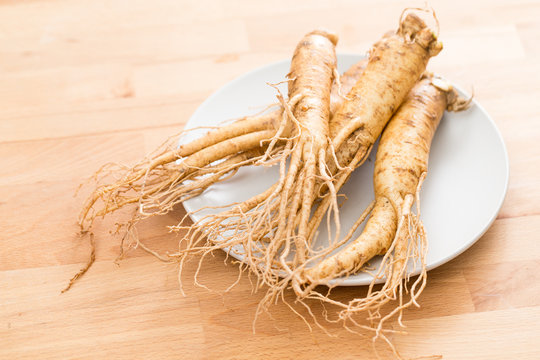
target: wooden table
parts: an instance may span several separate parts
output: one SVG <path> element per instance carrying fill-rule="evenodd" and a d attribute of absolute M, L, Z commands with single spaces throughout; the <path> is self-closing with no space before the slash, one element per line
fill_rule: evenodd
<path fill-rule="evenodd" d="M 217 293 L 192 285 L 195 263 L 188 264 L 184 276 L 185 297 L 180 296 L 175 265 L 162 263 L 139 249 L 130 251 L 126 259 L 115 265 L 120 243 L 107 233 L 121 213 L 96 225 L 97 263 L 67 294 L 59 292 L 88 258 L 89 244 L 77 236 L 76 216 L 90 187 L 84 188 L 80 197 L 73 196 L 78 185 L 106 161 L 133 163 L 173 133 L 178 132 L 198 105 L 221 85 L 247 71 L 273 61 L 289 57 L 300 36 L 318 25 L 334 29 L 340 34 L 339 52 L 362 52 L 385 31 L 395 28 L 401 10 L 412 2 L 298 1 L 128 1 L 1 1 L 0 14 L 0 359 L 219 358 L 372 359 L 371 341 L 335 327 L 333 339 L 316 328 L 312 332 L 282 304 L 271 309 L 275 320 L 262 316 L 253 335 L 252 322 L 260 294 L 252 295 L 249 281 L 244 277 L 234 290 L 224 295 L 218 293 L 237 278 L 236 265 L 224 266 L 221 252 L 206 262 L 202 280 Z M 504 137 L 512 166 L 509 190 L 500 214 L 490 230 L 470 250 L 429 274 L 428 287 L 421 298 L 422 308 L 406 312 L 407 334 L 392 337 L 404 357 L 441 354 L 447 359 L 540 359 L 540 200 L 540 132 L 538 102 L 540 95 L 540 2 L 528 1 L 431 1 L 438 14 L 445 49 L 430 66 L 465 88 L 474 87 L 475 95 L 493 117 Z M 159 250 L 174 249 L 177 239 L 164 228 L 184 213 L 181 208 L 140 228 L 141 240 Z M 346 288 L 341 294 L 353 296 L 357 288 Z"/>

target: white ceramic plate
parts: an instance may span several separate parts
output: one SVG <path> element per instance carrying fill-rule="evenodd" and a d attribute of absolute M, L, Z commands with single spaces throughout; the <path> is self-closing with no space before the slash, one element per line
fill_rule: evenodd
<path fill-rule="evenodd" d="M 433 140 L 429 162 L 429 171 L 421 192 L 421 215 L 429 240 L 429 250 L 427 258 L 427 269 L 432 269 L 452 259 L 467 249 L 482 236 L 495 219 L 506 194 L 509 174 L 508 157 L 503 140 L 493 120 L 477 102 L 473 101 L 471 108 L 463 112 L 445 114 Z M 276 83 L 283 80 L 289 69 L 290 61 L 281 61 L 254 70 L 230 82 L 207 99 L 197 110 L 188 122 L 186 128 L 205 126 L 215 126 L 226 120 L 254 113 L 275 101 L 276 92 L 266 82 Z M 277 168 L 244 167 L 231 179 L 215 185 L 199 196 L 183 203 L 187 211 L 192 211 L 208 206 L 219 206 L 245 200 L 265 190 L 278 179 Z M 355 171 L 342 190 L 349 198 L 341 209 L 342 229 L 348 229 L 374 197 L 373 192 L 372 175 L 376 149 L 374 148 L 367 162 Z M 361 273 L 336 281 L 341 285 L 364 285 L 371 283 L 372 277 L 366 273 Z M 338 55 L 339 69 L 342 72 L 363 57 L 356 55 Z M 189 134 L 182 142 L 201 136 L 205 132 L 196 130 Z M 196 221 L 211 211 L 204 210 L 191 218 Z M 322 227 L 318 241 L 326 241 L 326 229 Z M 378 266 L 376 259 L 371 265 Z"/>

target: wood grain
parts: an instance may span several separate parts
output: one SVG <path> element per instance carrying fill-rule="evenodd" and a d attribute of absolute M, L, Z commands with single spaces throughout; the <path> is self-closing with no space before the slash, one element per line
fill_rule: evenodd
<path fill-rule="evenodd" d="M 226 264 L 222 252 L 206 260 L 199 280 L 216 291 L 210 292 L 192 284 L 197 262 L 190 262 L 182 275 L 185 297 L 180 295 L 176 265 L 160 262 L 139 249 L 133 249 L 116 265 L 120 240 L 108 231 L 128 213 L 120 213 L 96 225 L 97 263 L 71 291 L 60 295 L 60 290 L 88 258 L 88 239 L 77 236 L 76 215 L 89 188 L 84 186 L 77 198 L 73 192 L 104 162 L 134 163 L 169 136 L 180 131 L 197 105 L 226 82 L 265 63 L 289 57 L 298 39 L 313 27 L 328 27 L 340 33 L 339 52 L 364 53 L 381 34 L 395 26 L 403 7 L 424 4 L 401 1 L 290 1 L 206 0 L 193 2 L 164 0 L 144 1 L 29 0 L 0 2 L 0 239 L 0 359 L 184 358 L 189 359 L 251 359 L 255 358 L 336 359 L 374 359 L 370 337 L 360 337 L 334 325 L 331 338 L 315 327 L 312 331 L 282 303 L 272 307 L 272 318 L 262 315 L 251 332 L 256 307 L 263 294 L 252 294 L 250 281 L 245 276 L 231 292 L 222 293 L 238 276 L 237 265 Z M 493 1 L 435 0 L 430 3 L 438 13 L 445 49 L 429 66 L 465 89 L 474 88 L 476 99 L 487 109 L 501 131 L 509 152 L 511 174 L 508 194 L 497 220 L 484 236 L 464 254 L 429 273 L 428 286 L 420 300 L 421 306 L 404 314 L 408 334 L 391 337 L 404 357 L 442 354 L 445 359 L 539 359 L 540 315 L 540 186 L 539 66 L 540 1 Z M 185 214 L 181 208 L 163 217 L 152 219 L 139 228 L 141 240 L 160 251 L 175 251 L 178 239 L 164 228 Z M 361 288 L 336 288 L 337 297 L 349 298 L 365 290 Z M 387 348 L 378 343 L 381 359 L 392 358 Z"/>

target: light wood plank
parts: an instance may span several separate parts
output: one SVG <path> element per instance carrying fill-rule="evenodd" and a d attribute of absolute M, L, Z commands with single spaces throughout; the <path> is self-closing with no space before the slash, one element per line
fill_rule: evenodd
<path fill-rule="evenodd" d="M 244 23 L 238 20 L 224 20 L 217 23 L 196 22 L 188 25 L 180 24 L 163 25 L 158 22 L 152 25 L 130 29 L 111 29 L 107 26 L 101 27 L 92 27 L 79 34 L 70 32 L 70 27 L 56 31 L 46 27 L 34 36 L 16 36 L 2 48 L 0 68 L 5 71 L 18 71 L 22 69 L 39 69 L 79 64 L 98 64 L 107 61 L 127 61 L 131 63 L 147 63 L 155 61 L 168 61 L 182 59 L 190 59 L 229 52 L 243 52 L 249 50 Z"/>
<path fill-rule="evenodd" d="M 314 325 L 313 332 L 281 302 L 271 308 L 271 316 L 261 315 L 252 333 L 255 310 L 265 292 L 252 293 L 252 285 L 245 276 L 228 294 L 219 293 L 237 279 L 238 266 L 225 262 L 225 254 L 219 251 L 205 260 L 199 277 L 214 293 L 193 285 L 197 261 L 188 262 L 182 278 L 186 297 L 180 296 L 176 264 L 163 264 L 140 249 L 130 249 L 118 266 L 114 262 L 119 252 L 119 238 L 108 233 L 115 223 L 129 218 L 125 211 L 95 224 L 97 263 L 66 295 L 58 293 L 89 257 L 89 238 L 78 238 L 76 220 L 81 204 L 91 187 L 84 187 L 79 197 L 73 197 L 75 187 L 107 160 L 133 164 L 169 136 L 179 131 L 199 104 L 228 81 L 258 66 L 289 57 L 300 36 L 316 27 L 327 27 L 339 33 L 338 52 L 364 53 L 383 32 L 394 28 L 404 6 L 423 6 L 425 1 L 281 0 L 270 2 L 201 0 L 197 1 L 24 0 L 0 2 L 0 239 L 0 359 L 180 358 L 211 359 L 293 358 L 304 359 L 373 359 L 371 333 L 363 337 L 348 332 L 339 325 L 325 324 L 336 337 L 329 337 Z M 431 1 L 441 25 L 440 37 L 445 44 L 445 49 L 429 66 L 466 90 L 474 88 L 476 99 L 487 109 L 500 130 L 509 151 L 511 175 L 508 194 L 498 219 L 483 237 L 465 253 L 428 274 L 428 285 L 420 300 L 421 308 L 408 310 L 403 316 L 409 334 L 391 336 L 404 358 L 442 353 L 445 359 L 539 359 L 540 281 L 537 274 L 540 258 L 538 239 L 540 220 L 540 156 L 538 119 L 540 2 L 527 0 Z M 166 216 L 154 218 L 138 227 L 141 240 L 159 252 L 174 251 L 180 239 L 166 229 L 186 213 L 180 208 Z M 362 295 L 366 288 L 336 288 L 333 295 L 344 301 Z M 382 342 L 376 343 L 383 359 L 392 358 L 387 347 Z M 320 305 L 312 303 L 315 313 L 322 311 Z M 295 298 L 288 292 L 285 298 L 292 302 Z"/>
<path fill-rule="evenodd" d="M 21 271 L 5 271 L 1 273 L 0 281 L 9 291 L 0 292 L 0 315 L 3 325 L 0 331 L 0 357 L 32 359 L 38 357 L 44 359 L 67 358 L 74 357 L 88 359 L 99 357 L 129 358 L 134 356 L 134 344 L 141 344 L 142 348 L 136 351 L 139 357 L 161 357 L 171 353 L 181 353 L 190 358 L 200 357 L 205 338 L 200 321 L 201 317 L 196 297 L 182 298 L 173 285 L 177 278 L 165 276 L 156 281 L 154 273 L 163 271 L 166 266 L 149 259 L 130 264 L 125 263 L 119 268 L 111 262 L 96 265 L 88 276 L 89 281 L 96 281 L 100 285 L 89 288 L 77 287 L 64 294 L 59 294 L 70 275 L 77 271 L 78 265 L 65 267 L 43 268 Z M 136 274 L 146 274 L 135 281 L 125 281 Z"/>
<path fill-rule="evenodd" d="M 443 355 L 445 359 L 467 360 L 465 359 L 500 360 L 515 358 L 531 360 L 540 357 L 540 350 L 537 345 L 538 334 L 540 330 L 540 307 L 531 307 L 519 310 L 506 310 L 468 314 L 420 320 L 408 322 L 408 335 L 396 337 L 395 342 L 403 354 L 409 356 L 436 355 Z"/>

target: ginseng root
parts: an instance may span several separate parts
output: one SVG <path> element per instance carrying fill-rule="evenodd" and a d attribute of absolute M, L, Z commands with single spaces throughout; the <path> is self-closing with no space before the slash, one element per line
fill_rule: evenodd
<path fill-rule="evenodd" d="M 82 231 L 86 231 L 90 228 L 95 218 L 111 213 L 129 204 L 138 203 L 142 214 L 147 212 L 146 207 L 158 209 L 160 213 L 170 208 L 172 204 L 163 200 L 173 194 L 175 199 L 179 201 L 185 200 L 183 189 L 178 186 L 187 180 L 193 180 L 209 173 L 211 168 L 214 174 L 223 173 L 253 162 L 263 155 L 259 153 L 258 158 L 246 158 L 246 154 L 253 156 L 258 152 L 251 151 L 262 147 L 261 143 L 268 140 L 274 136 L 280 117 L 280 110 L 275 110 L 266 114 L 242 118 L 227 126 L 211 131 L 207 135 L 179 147 L 177 137 L 167 142 L 147 158 L 131 168 L 109 163 L 96 173 L 95 178 L 112 174 L 117 178 L 116 182 L 98 186 L 87 199 L 80 214 L 79 223 Z M 197 188 L 197 180 L 189 188 Z M 203 183 L 208 184 L 208 179 L 203 179 Z M 220 165 L 215 163 L 224 160 Z"/>
<path fill-rule="evenodd" d="M 281 136 L 281 129 L 290 129 L 291 135 L 284 146 L 284 151 L 290 154 L 290 164 L 286 164 L 284 158 L 280 163 L 280 178 L 278 183 L 262 194 L 247 201 L 224 213 L 203 220 L 190 229 L 187 250 L 229 247 L 232 242 L 243 244 L 249 257 L 252 252 L 255 260 L 250 265 L 252 270 L 260 270 L 268 275 L 268 282 L 272 282 L 276 275 L 272 271 L 272 265 L 263 270 L 259 265 L 265 260 L 268 264 L 279 263 L 285 268 L 289 266 L 285 259 L 289 251 L 277 253 L 282 246 L 289 249 L 295 246 L 299 255 L 299 262 L 305 261 L 305 235 L 312 205 L 315 199 L 315 185 L 316 177 L 327 177 L 329 187 L 333 187 L 326 173 L 326 156 L 329 140 L 329 130 L 328 126 L 331 108 L 331 88 L 337 73 L 335 47 L 338 37 L 326 30 L 316 30 L 305 35 L 296 48 L 291 63 L 287 102 L 279 93 L 278 98 L 284 110 L 281 124 L 276 136 Z M 264 238 L 268 241 L 265 249 L 254 243 Z M 197 247 L 199 240 L 209 239 L 207 246 Z"/>
<path fill-rule="evenodd" d="M 173 137 L 148 157 L 132 168 L 111 163 L 104 166 L 93 176 L 97 179 L 112 174 L 118 179 L 112 183 L 99 185 L 87 199 L 79 216 L 79 223 L 82 231 L 86 232 L 90 229 L 95 218 L 104 216 L 130 204 L 139 204 L 138 219 L 153 215 L 163 214 L 169 211 L 177 204 L 199 194 L 211 185 L 229 177 L 241 167 L 248 165 L 259 165 L 264 156 L 268 157 L 268 143 L 275 135 L 282 117 L 283 109 L 279 108 L 261 115 L 250 116 L 240 119 L 229 125 L 217 129 L 191 142 L 178 146 L 178 136 Z M 343 103 L 344 98 L 339 92 L 348 90 L 356 82 L 360 72 L 365 66 L 366 61 L 361 61 L 354 65 L 341 77 L 342 83 L 333 86 L 330 110 L 332 114 Z M 284 148 L 284 144 L 279 141 L 270 154 L 280 154 Z M 283 132 L 280 136 L 289 136 Z"/>
<path fill-rule="evenodd" d="M 147 217 L 165 214 L 173 209 L 175 205 L 200 194 L 211 185 L 229 178 L 235 174 L 241 166 L 260 165 L 263 158 L 284 156 L 285 144 L 278 139 L 270 151 L 267 146 L 275 136 L 283 120 L 284 108 L 278 107 L 277 109 L 258 115 L 244 117 L 230 124 L 214 130 L 195 140 L 178 146 L 178 136 L 174 136 L 142 161 L 131 168 L 111 163 L 104 166 L 93 176 L 98 185 L 87 199 L 79 216 L 79 222 L 82 233 L 88 233 L 96 217 L 103 217 L 128 205 L 136 204 L 138 208 L 134 216 L 126 222 L 126 228 L 131 228 L 139 221 Z M 344 101 L 343 93 L 347 93 L 357 80 L 367 61 L 363 60 L 354 65 L 333 84 L 330 105 L 330 114 L 334 113 Z M 111 175 L 117 179 L 113 182 L 101 185 L 101 179 Z M 280 136 L 287 137 L 291 135 L 283 131 Z"/>
<path fill-rule="evenodd" d="M 426 284 L 426 264 L 427 240 L 423 224 L 420 220 L 419 190 L 427 173 L 428 159 L 431 141 L 445 109 L 455 111 L 461 110 L 467 107 L 470 103 L 460 98 L 452 87 L 442 80 L 429 76 L 422 80 L 412 89 L 407 98 L 390 121 L 381 138 L 376 158 L 374 174 L 375 203 L 369 219 L 361 235 L 336 254 L 326 258 L 312 267 L 300 270 L 304 288 L 300 296 L 313 298 L 326 299 L 327 295 L 322 295 L 315 290 L 315 285 L 326 284 L 333 279 L 355 273 L 370 259 L 378 255 L 383 255 L 382 264 L 374 274 L 374 278 L 366 297 L 355 299 L 347 304 L 340 304 L 344 307 L 339 316 L 345 321 L 360 312 L 368 312 L 371 320 L 380 318 L 375 328 L 376 336 L 383 336 L 382 331 L 383 323 L 397 314 L 400 324 L 402 310 L 412 305 L 417 305 L 417 299 Z M 400 304 L 384 316 L 380 315 L 381 306 L 393 300 L 398 300 Z M 419 275 L 412 284 L 406 285 L 409 279 L 408 264 L 419 268 Z M 349 241 L 361 220 L 351 230 L 344 240 Z M 382 289 L 374 290 L 374 284 L 384 278 Z M 415 200 L 417 207 L 416 215 L 410 210 Z"/>
<path fill-rule="evenodd" d="M 302 161 L 301 153 L 297 152 L 291 156 L 291 164 L 301 163 L 302 169 L 290 168 L 284 185 L 278 184 L 275 196 L 279 196 L 279 207 L 275 202 L 256 207 L 249 213 L 229 211 L 226 225 L 216 221 L 208 228 L 205 221 L 199 223 L 210 239 L 208 247 L 229 248 L 234 245 L 242 245 L 250 257 L 250 268 L 260 275 L 276 296 L 287 287 L 292 275 L 296 276 L 298 272 L 291 269 L 290 256 L 295 245 L 296 254 L 292 267 L 302 267 L 306 259 L 321 255 L 310 246 L 322 219 L 332 211 L 335 215 L 336 231 L 333 238 L 337 240 L 339 232 L 336 193 L 346 181 L 353 170 L 365 161 L 375 141 L 394 112 L 423 73 L 430 57 L 436 55 L 442 48 L 435 35 L 420 18 L 411 13 L 403 19 L 397 32 L 386 35 L 372 47 L 367 66 L 342 105 L 331 119 L 329 129 L 332 140 L 327 143 L 324 162 L 317 170 L 326 172 L 319 174 L 319 182 L 307 185 L 307 179 L 314 175 L 313 162 Z M 313 194 L 304 196 L 306 188 L 313 192 L 314 187 L 321 195 L 317 204 Z M 269 245 L 261 245 L 259 239 L 268 236 Z M 292 284 L 299 283 L 300 279 L 296 279 Z M 337 246 L 337 241 L 329 247 Z M 232 222 L 230 217 L 237 217 Z M 281 281 L 278 276 L 285 276 Z M 296 186 L 291 185 L 294 179 Z M 231 235 L 222 236 L 225 232 Z"/>

